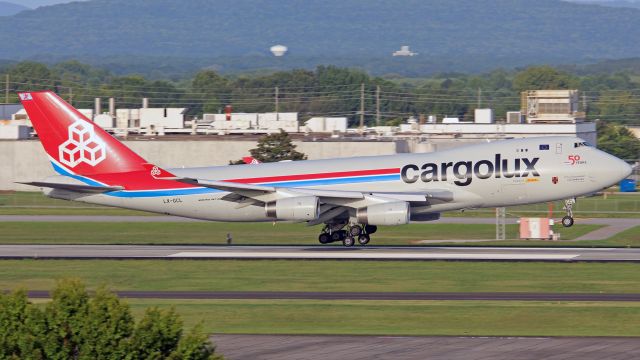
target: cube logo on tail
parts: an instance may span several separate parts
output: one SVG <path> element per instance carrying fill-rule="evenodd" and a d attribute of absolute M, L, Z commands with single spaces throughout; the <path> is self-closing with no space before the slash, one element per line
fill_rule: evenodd
<path fill-rule="evenodd" d="M 26 101 L 33 100 L 32 97 L 31 93 L 19 93 L 20 100 L 22 101 Z"/>
<path fill-rule="evenodd" d="M 93 124 L 84 121 L 78 120 L 68 127 L 68 139 L 59 146 L 59 161 L 64 164 L 72 168 L 83 162 L 91 166 L 95 166 L 101 162 L 106 158 L 106 147 L 104 143 L 95 133 Z"/>

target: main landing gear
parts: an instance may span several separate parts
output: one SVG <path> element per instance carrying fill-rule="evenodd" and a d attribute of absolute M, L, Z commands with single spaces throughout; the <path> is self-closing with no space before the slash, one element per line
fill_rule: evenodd
<path fill-rule="evenodd" d="M 341 224 L 326 224 L 318 238 L 321 244 L 326 244 L 341 241 L 345 247 L 351 247 L 355 245 L 356 241 L 363 246 L 370 242 L 370 235 L 377 231 L 377 226 L 373 225 L 366 225 L 352 224 L 348 225 L 343 223 Z"/>
<path fill-rule="evenodd" d="M 562 225 L 565 227 L 571 227 L 574 223 L 573 213 L 572 208 L 575 203 L 576 203 L 576 198 L 573 198 L 565 200 L 565 206 L 562 208 L 567 211 L 567 215 L 562 218 Z"/>

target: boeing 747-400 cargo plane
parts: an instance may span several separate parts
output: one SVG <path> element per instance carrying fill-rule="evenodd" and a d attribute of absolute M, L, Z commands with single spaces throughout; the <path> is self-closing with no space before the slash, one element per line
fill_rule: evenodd
<path fill-rule="evenodd" d="M 571 206 L 573 198 L 607 188 L 631 174 L 631 167 L 623 161 L 593 147 L 577 137 L 543 137 L 498 141 L 432 153 L 371 156 L 247 165 L 165 169 L 149 163 L 106 132 L 51 91 L 18 93 L 57 175 L 27 184 L 42 187 L 49 197 L 207 220 L 244 222 L 281 221 L 305 222 L 310 225 L 326 224 L 318 238 L 324 244 L 341 240 L 346 247 L 356 243 L 367 244 L 379 225 L 398 225 L 438 219 L 441 212 L 462 209 L 519 205 L 565 199 L 568 204 L 563 226 L 573 225 Z"/>

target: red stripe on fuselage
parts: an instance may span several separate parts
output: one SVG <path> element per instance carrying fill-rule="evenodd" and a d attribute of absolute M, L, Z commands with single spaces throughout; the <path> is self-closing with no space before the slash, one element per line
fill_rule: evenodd
<path fill-rule="evenodd" d="M 98 174 L 90 176 L 91 179 L 111 186 L 122 186 L 127 190 L 148 190 L 179 189 L 197 187 L 197 185 L 183 183 L 176 181 L 156 179 L 151 176 L 149 171 L 135 171 L 133 172 L 120 173 Z M 401 170 L 398 168 L 389 168 L 387 169 L 365 170 L 322 173 L 303 174 L 250 178 L 232 179 L 223 181 L 247 184 L 307 180 L 326 179 L 346 177 L 397 174 Z"/>
<path fill-rule="evenodd" d="M 307 174 L 289 175 L 264 177 L 235 179 L 225 180 L 224 181 L 249 184 L 288 181 L 309 180 L 330 178 L 334 178 L 358 176 L 379 175 L 397 174 L 401 170 L 398 168 L 389 168 L 385 169 L 366 170 L 350 171 L 333 172 L 325 173 L 317 173 Z"/>
<path fill-rule="evenodd" d="M 179 189 L 197 187 L 195 185 L 183 183 L 177 181 L 156 179 L 151 176 L 149 171 L 136 171 L 132 172 L 120 173 L 98 174 L 90 176 L 91 179 L 111 186 L 123 186 L 127 190 L 151 190 L 174 189 Z"/>

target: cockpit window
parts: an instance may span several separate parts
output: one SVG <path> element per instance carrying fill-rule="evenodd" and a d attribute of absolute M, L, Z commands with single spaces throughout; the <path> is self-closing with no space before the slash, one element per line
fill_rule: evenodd
<path fill-rule="evenodd" d="M 591 145 L 586 142 L 578 142 L 574 143 L 574 148 L 576 148 L 585 146 L 589 146 Z"/>

